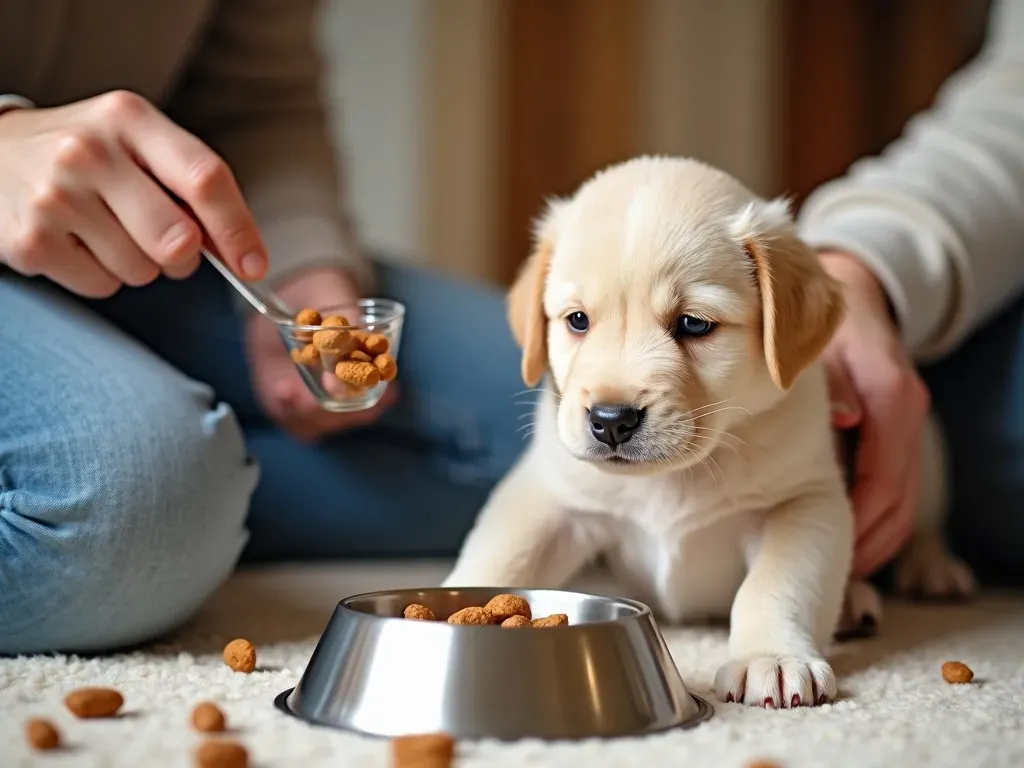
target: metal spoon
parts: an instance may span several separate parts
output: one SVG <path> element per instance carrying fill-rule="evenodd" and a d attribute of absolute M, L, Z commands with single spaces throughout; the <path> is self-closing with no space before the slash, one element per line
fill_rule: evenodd
<path fill-rule="evenodd" d="M 249 304 L 261 314 L 278 323 L 289 323 L 294 321 L 295 313 L 284 301 L 273 292 L 245 282 L 238 278 L 225 263 L 215 256 L 208 249 L 202 249 L 202 254 Z"/>

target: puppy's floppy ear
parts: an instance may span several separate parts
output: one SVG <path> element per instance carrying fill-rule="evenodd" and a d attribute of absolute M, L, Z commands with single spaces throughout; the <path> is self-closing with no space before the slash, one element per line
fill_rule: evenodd
<path fill-rule="evenodd" d="M 547 324 L 543 304 L 543 293 L 551 258 L 552 243 L 542 239 L 520 269 L 507 297 L 508 319 L 516 342 L 522 349 L 521 375 L 527 386 L 534 387 L 539 383 L 547 367 Z"/>
<path fill-rule="evenodd" d="M 842 320 L 844 303 L 840 286 L 822 267 L 815 253 L 797 236 L 786 200 L 777 200 L 767 203 L 753 203 L 741 212 L 734 222 L 733 232 L 750 259 L 761 294 L 764 355 L 774 382 L 781 389 L 788 390 L 799 374 L 821 354 Z"/>
<path fill-rule="evenodd" d="M 507 297 L 508 319 L 514 338 L 523 351 L 521 374 L 526 386 L 533 387 L 539 383 L 548 366 L 547 353 L 547 322 L 543 304 L 544 291 L 554 247 L 556 218 L 564 206 L 563 201 L 553 200 L 548 203 L 547 213 L 536 222 L 536 248 L 520 269 Z"/>

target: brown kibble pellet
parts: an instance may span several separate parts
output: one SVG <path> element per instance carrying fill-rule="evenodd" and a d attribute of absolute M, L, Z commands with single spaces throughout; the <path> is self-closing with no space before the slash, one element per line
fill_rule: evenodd
<path fill-rule="evenodd" d="M 322 320 L 320 324 L 325 328 L 342 328 L 350 326 L 349 320 L 346 317 L 338 315 L 330 315 Z"/>
<path fill-rule="evenodd" d="M 248 764 L 248 753 L 244 746 L 234 741 L 217 739 L 219 740 L 207 740 L 198 747 L 195 754 L 197 768 L 246 768 Z"/>
<path fill-rule="evenodd" d="M 432 610 L 426 606 L 418 604 L 410 604 L 405 609 L 403 615 L 405 619 L 436 621 L 436 617 Z"/>
<path fill-rule="evenodd" d="M 382 381 L 389 382 L 393 380 L 397 374 L 397 366 L 393 358 L 387 354 L 382 354 L 377 356 L 372 360 L 379 373 Z"/>
<path fill-rule="evenodd" d="M 213 702 L 201 702 L 192 710 L 191 723 L 195 729 L 202 732 L 221 732 L 225 730 L 226 724 L 226 719 L 224 713 Z"/>
<path fill-rule="evenodd" d="M 943 664 L 941 668 L 942 676 L 947 683 L 954 684 L 964 684 L 969 683 L 973 680 L 974 674 L 970 667 L 963 663 L 958 661 L 948 661 Z"/>
<path fill-rule="evenodd" d="M 359 387 L 373 387 L 379 383 L 380 376 L 375 366 L 370 363 L 354 361 L 342 361 L 337 364 L 335 371 L 337 378 L 352 386 Z"/>
<path fill-rule="evenodd" d="M 349 353 L 349 359 L 353 361 L 370 363 L 373 362 L 373 358 L 367 353 L 361 350 L 357 349 Z"/>
<path fill-rule="evenodd" d="M 501 622 L 501 626 L 505 628 L 511 628 L 532 627 L 532 623 L 531 620 L 521 615 L 514 615 Z"/>
<path fill-rule="evenodd" d="M 365 331 L 361 330 L 352 330 L 351 333 L 351 337 L 358 345 L 363 346 L 364 343 L 369 334 Z"/>
<path fill-rule="evenodd" d="M 532 618 L 530 605 L 525 599 L 517 595 L 509 594 L 502 594 L 494 597 L 485 604 L 484 608 L 492 614 L 497 622 L 501 623 L 507 619 L 518 615 L 528 619 Z"/>
<path fill-rule="evenodd" d="M 342 330 L 322 330 L 314 333 L 312 339 L 316 349 L 324 352 L 335 353 L 340 353 L 346 350 L 350 339 L 349 332 Z"/>
<path fill-rule="evenodd" d="M 48 720 L 37 718 L 28 721 L 25 726 L 26 739 L 33 748 L 40 751 L 54 750 L 60 746 L 60 734 L 56 727 Z"/>
<path fill-rule="evenodd" d="M 493 615 L 485 608 L 473 606 L 465 608 L 452 614 L 447 620 L 449 624 L 464 625 L 490 625 L 495 623 Z"/>
<path fill-rule="evenodd" d="M 223 660 L 231 669 L 237 672 L 250 673 L 256 669 L 256 651 L 254 646 L 247 640 L 239 638 L 232 641 L 226 645 L 223 651 Z"/>
<path fill-rule="evenodd" d="M 450 735 L 442 733 L 399 737 L 392 740 L 392 765 L 396 768 L 446 768 L 450 766 L 454 757 L 455 745 L 454 739 Z"/>
<path fill-rule="evenodd" d="M 568 615 L 559 613 L 548 616 L 535 619 L 532 622 L 532 626 L 536 628 L 544 628 L 566 626 L 568 625 Z"/>
<path fill-rule="evenodd" d="M 291 349 L 291 356 L 293 360 L 296 364 L 306 366 L 315 366 L 320 364 L 320 352 L 313 343 L 305 345 L 302 349 Z"/>
<path fill-rule="evenodd" d="M 771 760 L 756 760 L 747 764 L 746 768 L 782 768 L 781 764 Z"/>
<path fill-rule="evenodd" d="M 315 326 L 320 325 L 321 319 L 320 313 L 314 309 L 302 309 L 295 317 L 295 324 L 303 326 Z M 313 333 L 312 331 L 300 331 L 296 333 L 296 338 L 305 341 L 311 340 Z"/>
<path fill-rule="evenodd" d="M 111 688 L 93 687 L 87 687 L 73 690 L 65 696 L 64 702 L 69 711 L 79 718 L 106 718 L 115 716 L 124 704 L 123 696 L 117 691 Z"/>
<path fill-rule="evenodd" d="M 387 337 L 381 334 L 375 333 L 367 336 L 362 345 L 366 352 L 374 356 L 381 355 L 387 353 L 390 347 Z"/>

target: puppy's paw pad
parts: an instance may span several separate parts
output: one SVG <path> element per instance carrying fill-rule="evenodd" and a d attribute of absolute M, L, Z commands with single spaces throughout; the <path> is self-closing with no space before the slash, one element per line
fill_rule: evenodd
<path fill-rule="evenodd" d="M 962 561 L 943 548 L 935 546 L 912 547 L 898 563 L 896 584 L 899 593 L 906 597 L 924 600 L 961 600 L 971 597 L 977 590 L 976 579 L 971 569 Z"/>
<path fill-rule="evenodd" d="M 823 659 L 811 657 L 783 657 L 766 655 L 728 662 L 719 669 L 715 679 L 715 690 L 718 697 L 725 702 L 735 702 L 753 706 L 777 709 L 819 705 L 833 701 L 837 690 L 835 676 L 831 666 Z"/>

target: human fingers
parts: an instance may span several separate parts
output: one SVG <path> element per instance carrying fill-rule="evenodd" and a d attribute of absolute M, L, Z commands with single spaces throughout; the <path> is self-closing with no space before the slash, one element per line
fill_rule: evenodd
<path fill-rule="evenodd" d="M 171 277 L 181 278 L 190 274 L 198 267 L 203 235 L 199 226 L 155 181 L 125 154 L 115 159 L 107 173 L 100 177 L 97 189 L 104 202 L 137 247 L 164 273 Z"/>
<path fill-rule="evenodd" d="M 928 394 L 912 366 L 892 366 L 887 370 L 880 366 L 881 372 L 859 384 L 865 412 L 858 449 L 856 480 L 853 497 L 855 507 L 858 539 L 875 526 L 887 510 L 899 506 L 907 488 L 907 476 L 919 459 L 918 443 L 928 406 Z"/>
<path fill-rule="evenodd" d="M 106 107 L 120 122 L 123 141 L 145 169 L 182 201 L 197 218 L 217 254 L 237 274 L 248 280 L 260 280 L 266 272 L 267 262 L 266 250 L 253 217 L 244 200 L 233 174 L 223 159 L 201 141 L 176 125 L 142 98 L 130 93 L 119 92 L 109 94 Z"/>
<path fill-rule="evenodd" d="M 860 399 L 843 359 L 837 355 L 832 355 L 825 358 L 829 392 L 831 413 L 833 426 L 839 429 L 850 429 L 858 425 L 864 417 Z"/>
<path fill-rule="evenodd" d="M 122 282 L 103 267 L 93 254 L 74 235 L 67 234 L 44 239 L 38 244 L 39 250 L 36 261 L 40 268 L 38 273 L 71 292 L 86 298 L 97 299 L 110 297 L 120 289 Z"/>
<path fill-rule="evenodd" d="M 144 253 L 125 230 L 115 215 L 99 197 L 91 193 L 86 193 L 76 202 L 74 213 L 70 218 L 70 224 L 75 235 L 104 268 L 123 283 L 132 286 L 147 285 L 160 275 L 160 267 Z"/>

